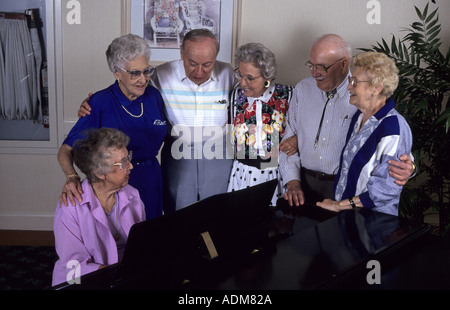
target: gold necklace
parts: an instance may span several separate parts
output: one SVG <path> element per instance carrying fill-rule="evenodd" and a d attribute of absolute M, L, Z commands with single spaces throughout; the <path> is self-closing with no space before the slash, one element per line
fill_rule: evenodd
<path fill-rule="evenodd" d="M 143 102 L 141 102 L 141 113 L 139 115 L 135 115 L 130 112 L 121 104 L 121 106 L 125 111 L 126 112 L 131 116 L 135 118 L 140 118 L 143 114 L 144 113 Z"/>

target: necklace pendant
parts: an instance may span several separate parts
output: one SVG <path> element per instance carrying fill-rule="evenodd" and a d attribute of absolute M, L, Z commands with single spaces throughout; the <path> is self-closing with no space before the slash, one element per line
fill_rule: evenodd
<path fill-rule="evenodd" d="M 120 237 L 118 233 L 117 232 L 114 236 L 114 240 L 117 241 L 121 238 Z"/>

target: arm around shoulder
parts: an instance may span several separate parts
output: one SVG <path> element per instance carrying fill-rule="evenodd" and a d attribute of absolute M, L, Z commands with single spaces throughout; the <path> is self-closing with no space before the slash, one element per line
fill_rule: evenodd
<path fill-rule="evenodd" d="M 79 202 L 83 201 L 81 195 L 83 192 L 80 181 L 80 178 L 77 173 L 73 165 L 72 151 L 72 147 L 64 143 L 59 149 L 57 158 L 60 165 L 66 178 L 66 181 L 63 187 L 62 193 L 60 197 L 60 201 L 66 206 L 68 205 L 68 200 L 70 200 L 71 204 L 75 205 L 74 196 Z"/>

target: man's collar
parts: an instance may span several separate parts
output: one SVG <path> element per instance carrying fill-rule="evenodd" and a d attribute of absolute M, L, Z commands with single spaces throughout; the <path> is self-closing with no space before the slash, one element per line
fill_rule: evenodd
<path fill-rule="evenodd" d="M 179 80 L 179 81 L 183 81 L 187 78 L 184 67 L 183 60 L 179 59 L 176 68 L 176 74 Z"/>
<path fill-rule="evenodd" d="M 332 97 L 330 98 L 343 97 L 346 95 L 348 83 L 348 77 L 350 76 L 350 72 L 348 72 L 348 73 L 338 86 L 333 90 L 329 92 L 325 92 L 322 90 L 320 88 L 320 91 L 323 91 L 324 95 L 325 93 L 325 98 L 327 98 L 329 94 L 333 92 L 334 93 Z"/>
<path fill-rule="evenodd" d="M 348 72 L 348 73 L 345 77 L 345 78 L 341 83 L 336 89 L 337 93 L 338 96 L 341 97 L 345 96 L 345 94 L 348 90 L 347 91 L 348 81 L 348 77 L 350 76 L 350 72 Z"/>

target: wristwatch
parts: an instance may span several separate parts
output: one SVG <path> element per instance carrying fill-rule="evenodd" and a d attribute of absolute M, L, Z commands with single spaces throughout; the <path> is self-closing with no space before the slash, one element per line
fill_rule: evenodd
<path fill-rule="evenodd" d="M 410 179 L 414 177 L 417 173 L 417 167 L 414 162 L 415 161 L 411 161 L 413 169 L 412 176 L 411 174 Z"/>
<path fill-rule="evenodd" d="M 353 197 L 350 197 L 349 200 L 350 204 L 354 210 L 356 207 L 356 206 L 353 200 Z"/>

